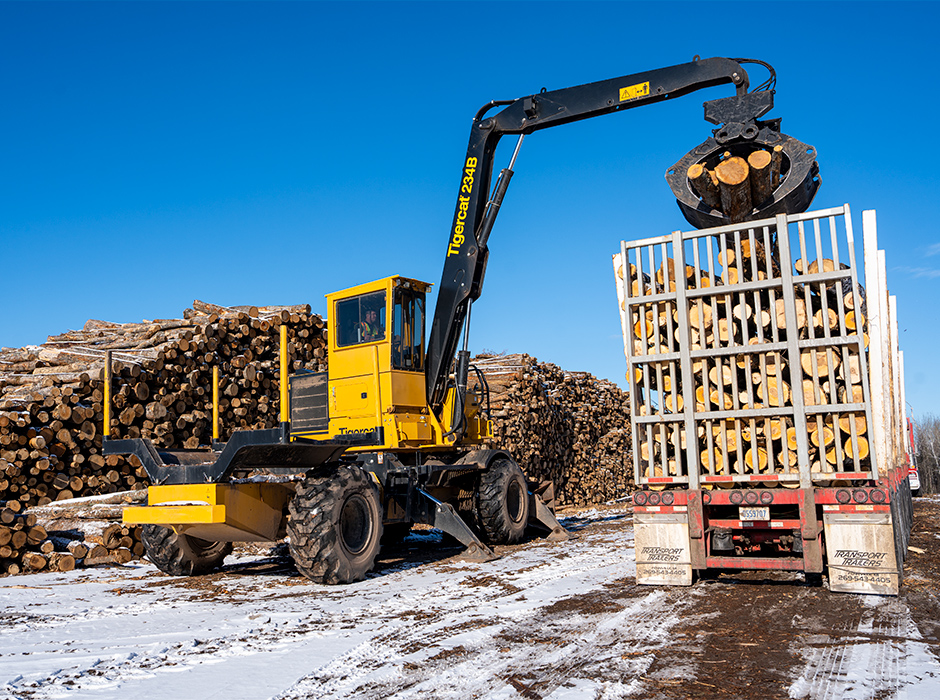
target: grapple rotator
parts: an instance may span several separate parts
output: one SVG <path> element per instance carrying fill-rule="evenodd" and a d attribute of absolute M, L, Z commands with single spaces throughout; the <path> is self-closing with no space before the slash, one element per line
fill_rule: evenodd
<path fill-rule="evenodd" d="M 705 102 L 705 120 L 719 126 L 708 139 L 693 149 L 667 170 L 665 176 L 686 219 L 695 227 L 700 229 L 768 218 L 781 213 L 801 213 L 808 210 L 821 182 L 815 148 L 780 132 L 781 119 L 759 120 L 773 108 L 773 90 L 767 90 Z M 746 163 L 751 156 L 760 151 L 766 152 L 774 162 L 769 195 L 757 196 L 758 188 L 752 187 L 743 192 L 739 186 L 737 204 L 733 205 L 729 200 L 731 188 L 718 180 L 715 174 L 721 164 L 733 158 L 740 158 Z M 707 193 L 699 180 L 699 187 L 690 178 L 690 169 L 695 165 L 703 166 L 712 181 Z"/>

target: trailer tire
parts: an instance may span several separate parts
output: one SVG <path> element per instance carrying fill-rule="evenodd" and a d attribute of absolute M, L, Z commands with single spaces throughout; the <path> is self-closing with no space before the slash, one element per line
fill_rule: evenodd
<path fill-rule="evenodd" d="M 823 587 L 823 573 L 819 572 L 804 572 L 804 581 L 807 586 L 812 587 Z"/>
<path fill-rule="evenodd" d="M 518 542 L 523 538 L 528 519 L 529 500 L 525 477 L 520 467 L 511 459 L 503 457 L 493 461 L 481 475 L 477 495 L 477 516 L 485 539 L 492 544 L 510 544 Z"/>
<path fill-rule="evenodd" d="M 171 528 L 150 524 L 142 526 L 141 539 L 146 551 L 147 558 L 165 573 L 175 576 L 191 576 L 209 573 L 221 567 L 226 556 L 232 552 L 233 546 L 231 542 L 214 542 L 178 533 Z"/>
<path fill-rule="evenodd" d="M 298 570 L 307 578 L 317 583 L 340 584 L 361 580 L 373 567 L 379 551 L 383 532 L 382 511 L 378 490 L 367 473 L 357 467 L 339 466 L 331 476 L 307 478 L 299 487 L 289 506 L 290 517 L 287 526 L 289 549 Z"/>
<path fill-rule="evenodd" d="M 701 582 L 708 581 L 715 581 L 719 579 L 721 572 L 719 569 L 713 568 L 702 569 L 694 570 L 693 573 L 696 579 Z"/>

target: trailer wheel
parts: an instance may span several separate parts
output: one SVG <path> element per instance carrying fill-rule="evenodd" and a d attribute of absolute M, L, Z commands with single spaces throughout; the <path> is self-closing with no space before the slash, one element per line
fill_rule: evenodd
<path fill-rule="evenodd" d="M 286 528 L 290 539 L 289 548 L 297 568 L 305 576 L 316 583 L 339 584 L 361 580 L 373 567 L 380 548 L 382 533 L 382 512 L 378 491 L 366 472 L 356 467 L 341 466 L 330 476 L 308 478 L 301 484 L 289 505 L 290 518 Z"/>
<path fill-rule="evenodd" d="M 140 534 L 148 559 L 162 571 L 173 576 L 188 576 L 205 574 L 220 568 L 226 556 L 232 552 L 233 546 L 231 542 L 214 542 L 178 533 L 171 528 L 154 525 L 144 525 Z"/>
<path fill-rule="evenodd" d="M 477 496 L 477 515 L 486 539 L 493 544 L 510 544 L 518 542 L 522 539 L 527 524 L 529 501 L 525 478 L 519 466 L 509 458 L 501 458 L 493 461 L 481 476 Z"/>
<path fill-rule="evenodd" d="M 804 572 L 804 581 L 807 586 L 814 587 L 823 587 L 823 573 L 815 572 Z"/>

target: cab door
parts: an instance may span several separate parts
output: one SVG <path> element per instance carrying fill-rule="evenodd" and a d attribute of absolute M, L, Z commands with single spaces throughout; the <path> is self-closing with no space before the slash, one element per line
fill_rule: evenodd
<path fill-rule="evenodd" d="M 330 344 L 328 401 L 330 416 L 330 433 L 336 435 L 369 433 L 380 425 L 383 410 L 378 376 L 383 369 L 387 371 L 390 340 L 387 327 L 388 315 L 386 289 L 380 289 L 333 300 L 330 326 L 331 340 Z"/>
<path fill-rule="evenodd" d="M 391 353 L 390 372 L 383 376 L 383 392 L 386 380 L 391 399 L 391 409 L 394 414 L 397 440 L 398 444 L 405 447 L 416 447 L 431 442 L 433 438 L 426 396 L 425 353 L 425 288 L 403 282 L 393 288 Z"/>

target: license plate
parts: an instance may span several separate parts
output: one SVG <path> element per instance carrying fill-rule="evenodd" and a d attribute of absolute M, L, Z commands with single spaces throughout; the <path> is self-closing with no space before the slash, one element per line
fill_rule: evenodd
<path fill-rule="evenodd" d="M 739 519 L 742 521 L 766 521 L 770 519 L 770 511 L 769 506 L 754 507 L 752 506 L 739 506 Z"/>

